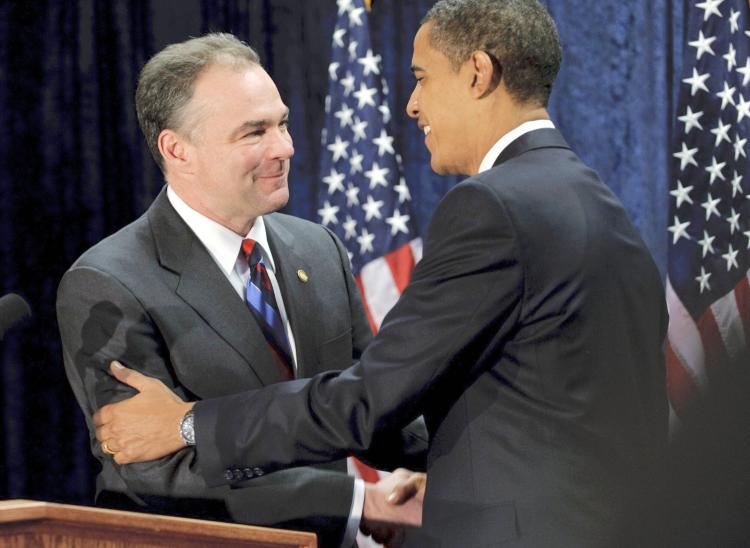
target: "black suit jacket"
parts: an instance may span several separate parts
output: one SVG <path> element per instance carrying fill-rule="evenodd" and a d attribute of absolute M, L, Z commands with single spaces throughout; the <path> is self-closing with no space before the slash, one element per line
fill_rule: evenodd
<path fill-rule="evenodd" d="M 260 328 L 247 308 L 196 236 L 178 216 L 163 191 L 144 216 L 86 252 L 65 275 L 59 287 L 57 310 L 68 378 L 89 425 L 92 451 L 103 466 L 96 485 L 99 504 L 121 507 L 136 506 L 149 511 L 233 520 L 245 523 L 295 527 L 317 531 L 323 545 L 339 546 L 349 514 L 354 480 L 346 475 L 345 461 L 318 468 L 300 468 L 262 476 L 245 489 L 208 488 L 201 475 L 202 463 L 192 448 L 156 462 L 119 466 L 100 451 L 91 421 L 92 413 L 103 405 L 131 396 L 134 392 L 108 375 L 108 364 L 114 358 L 164 382 L 186 400 L 208 398 L 276 383 L 277 371 Z M 331 368 L 343 368 L 359 357 L 371 335 L 344 247 L 331 233 L 319 225 L 281 214 L 268 214 L 264 218 L 291 327 L 295 336 L 300 378 Z M 301 268 L 310 279 L 304 284 L 296 273 Z M 257 475 L 249 466 L 242 477 Z M 400 446 L 390 446 L 396 455 L 400 455 Z"/>
<path fill-rule="evenodd" d="M 423 412 L 429 431 L 428 477 L 421 535 L 411 540 L 417 546 L 607 546 L 625 499 L 624 489 L 666 442 L 667 412 L 662 345 L 667 323 L 662 282 L 653 260 L 618 200 L 569 148 L 556 130 L 544 129 L 525 134 L 506 148 L 493 169 L 465 180 L 450 191 L 439 204 L 427 236 L 423 256 L 407 288 L 357 365 L 339 374 L 322 374 L 307 382 L 295 381 L 259 391 L 200 402 L 195 406 L 198 454 L 209 466 L 203 469 L 210 484 L 227 483 L 233 469 L 249 466 L 271 470 L 338 457 L 349 451 L 366 452 L 376 431 L 399 425 Z"/>

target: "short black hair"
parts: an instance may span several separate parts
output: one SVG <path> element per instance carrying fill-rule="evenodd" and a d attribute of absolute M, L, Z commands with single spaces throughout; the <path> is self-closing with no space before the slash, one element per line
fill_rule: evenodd
<path fill-rule="evenodd" d="M 561 46 L 555 23 L 545 7 L 536 0 L 439 0 L 422 19 L 422 25 L 431 24 L 429 39 L 432 46 L 449 58 L 454 69 L 458 70 L 474 51 L 482 50 L 489 54 L 500 67 L 505 86 L 514 99 L 523 103 L 534 102 L 546 107 L 562 58 Z"/>

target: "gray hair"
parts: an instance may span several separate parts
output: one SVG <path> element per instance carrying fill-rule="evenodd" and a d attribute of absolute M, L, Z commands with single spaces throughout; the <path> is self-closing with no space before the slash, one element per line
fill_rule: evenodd
<path fill-rule="evenodd" d="M 559 37 L 553 20 L 545 8 L 536 0 L 441 0 L 433 6 L 422 20 L 422 25 L 429 23 L 433 24 L 429 37 L 431 45 L 449 59 L 456 72 L 474 51 L 480 50 L 490 54 L 496 70 L 500 70 L 506 88 L 513 98 L 521 103 L 534 102 L 546 107 L 561 62 L 562 54 Z"/>
<path fill-rule="evenodd" d="M 164 171 L 164 162 L 158 147 L 158 138 L 161 131 L 168 128 L 177 130 L 184 129 L 184 108 L 193 95 L 194 82 L 202 70 L 210 65 L 219 63 L 232 66 L 253 65 L 260 65 L 259 56 L 251 47 L 231 34 L 225 33 L 212 33 L 168 46 L 151 58 L 140 72 L 135 96 L 136 110 L 139 123 L 151 153 L 160 168 Z"/>

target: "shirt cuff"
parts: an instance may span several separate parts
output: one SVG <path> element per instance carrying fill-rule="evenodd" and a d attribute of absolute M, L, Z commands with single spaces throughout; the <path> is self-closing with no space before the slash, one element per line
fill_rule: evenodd
<path fill-rule="evenodd" d="M 355 545 L 356 537 L 358 532 L 363 510 L 365 493 L 365 487 L 363 479 L 355 479 L 351 507 L 344 537 L 341 544 L 342 548 L 350 548 Z"/>

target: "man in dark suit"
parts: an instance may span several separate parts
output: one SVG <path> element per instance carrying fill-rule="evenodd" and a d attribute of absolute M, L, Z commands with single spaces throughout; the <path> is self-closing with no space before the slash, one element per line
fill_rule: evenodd
<path fill-rule="evenodd" d="M 134 394 L 106 372 L 111 359 L 119 359 L 164 382 L 185 399 L 209 398 L 270 385 L 289 378 L 310 376 L 330 368 L 345 368 L 358 358 L 372 336 L 344 248 L 332 233 L 319 225 L 274 212 L 288 200 L 287 176 L 293 149 L 287 126 L 288 110 L 253 50 L 229 34 L 214 34 L 170 46 L 152 58 L 141 72 L 136 97 L 139 121 L 154 156 L 169 183 L 142 217 L 87 251 L 65 275 L 59 287 L 58 312 L 67 375 L 91 430 L 91 449 L 103 466 L 97 482 L 97 502 L 101 505 L 314 530 L 324 546 L 351 546 L 367 498 L 394 485 L 395 477 L 378 486 L 365 486 L 346 474 L 346 461 L 267 474 L 257 467 L 245 467 L 237 474 L 238 483 L 257 477 L 246 489 L 207 486 L 200 473 L 207 465 L 190 449 L 152 463 L 118 466 L 111 457 L 112 449 L 96 442 L 91 417 L 96 408 Z M 266 281 L 270 288 L 282 333 L 273 333 L 244 301 L 245 293 L 255 286 L 253 266 L 244 252 L 249 238 L 260 255 Z M 399 434 L 382 442 L 389 457 L 398 461 L 406 450 Z M 415 460 L 417 464 L 420 440 L 414 440 Z"/>
<path fill-rule="evenodd" d="M 121 462 L 150 459 L 178 449 L 184 445 L 170 426 L 190 409 L 194 412 L 198 455 L 211 465 L 202 470 L 209 484 L 232 484 L 234 471 L 248 465 L 268 471 L 340 457 L 350 451 L 366 452 L 379 429 L 397 427 L 423 413 L 430 435 L 422 531 L 411 542 L 418 546 L 598 546 L 615 544 L 616 525 L 627 501 L 626 490 L 666 443 L 667 411 L 662 347 L 667 321 L 661 279 L 649 253 L 616 197 L 573 152 L 549 120 L 546 105 L 562 54 L 554 22 L 538 0 L 442 0 L 429 11 L 415 37 L 412 69 L 417 83 L 406 110 L 423 131 L 435 172 L 470 174 L 444 197 L 433 216 L 422 257 L 410 284 L 357 364 L 346 370 L 247 393 L 199 402 L 167 404 L 169 394 L 156 382 L 125 369 L 112 368 L 114 375 L 142 391 L 133 399 L 100 410 L 96 417 L 98 438 L 116 446 Z"/>

